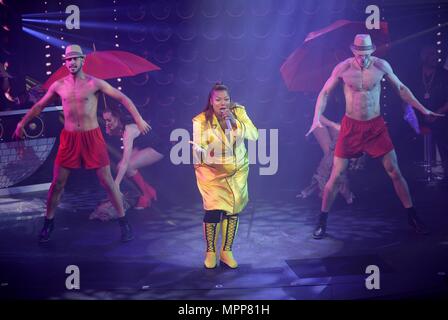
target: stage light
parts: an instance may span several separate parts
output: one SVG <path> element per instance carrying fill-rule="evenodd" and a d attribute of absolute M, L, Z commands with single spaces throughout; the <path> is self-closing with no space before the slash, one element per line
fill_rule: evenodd
<path fill-rule="evenodd" d="M 23 18 L 22 16 L 22 21 L 25 22 L 36 23 L 41 24 L 58 25 L 65 25 L 65 23 L 60 21 L 61 20 L 54 20 L 44 19 L 46 20 L 41 19 L 37 19 Z"/>
<path fill-rule="evenodd" d="M 83 28 L 99 29 L 108 30 L 117 30 L 119 29 L 125 31 L 137 32 L 141 30 L 137 25 L 131 24 L 113 22 L 114 23 L 104 23 L 91 21 L 87 21 L 83 20 Z M 46 19 L 37 19 L 25 18 L 22 15 L 22 22 L 28 22 L 32 24 L 38 24 L 57 25 L 63 28 L 65 27 L 65 22 L 61 22 L 60 20 Z M 33 27 L 35 26 L 30 26 Z"/>
<path fill-rule="evenodd" d="M 52 44 L 56 46 L 64 45 L 68 42 L 63 41 L 47 35 L 41 32 L 39 32 L 37 31 L 24 26 L 22 26 L 22 30 L 27 33 L 39 39 L 43 40 L 48 43 Z"/>
<path fill-rule="evenodd" d="M 48 58 L 52 55 L 50 54 L 46 54 L 45 57 Z"/>
<path fill-rule="evenodd" d="M 51 75 L 53 73 L 51 71 L 47 71 L 46 74 L 47 75 Z"/>
<path fill-rule="evenodd" d="M 49 66 L 51 66 L 51 62 L 47 62 L 46 64 L 47 68 Z"/>
<path fill-rule="evenodd" d="M 117 82 L 121 82 L 123 80 L 121 78 L 117 78 Z"/>
<path fill-rule="evenodd" d="M 9 32 L 10 30 L 9 26 L 5 25 L 2 26 L 2 27 L 4 30 Z"/>
<path fill-rule="evenodd" d="M 73 38 L 79 39 L 79 43 L 80 42 L 86 41 L 90 43 L 91 41 L 91 37 L 86 37 L 78 35 L 74 35 L 73 33 L 66 32 L 62 32 L 55 30 L 53 30 L 49 31 L 55 33 L 55 35 L 51 35 L 55 37 L 57 36 L 58 40 L 61 36 L 65 38 L 65 37 L 69 37 L 73 42 Z M 22 25 L 28 27 L 31 29 L 38 31 L 43 30 L 47 34 L 48 34 L 45 30 L 45 28 L 34 25 L 24 24 Z M 107 42 L 99 40 L 95 41 L 97 42 L 106 44 L 108 47 L 113 46 L 115 42 Z M 85 49 L 89 51 L 90 51 L 90 48 Z"/>

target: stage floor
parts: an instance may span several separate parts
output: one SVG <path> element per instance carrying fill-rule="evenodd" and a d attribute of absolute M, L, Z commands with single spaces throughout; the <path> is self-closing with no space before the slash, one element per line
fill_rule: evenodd
<path fill-rule="evenodd" d="M 320 203 L 318 197 L 300 201 L 294 197 L 297 190 L 285 190 L 283 200 L 253 199 L 242 215 L 234 252 L 240 266 L 236 271 L 221 267 L 209 271 L 203 268 L 204 245 L 202 234 L 202 212 L 200 204 L 186 201 L 176 205 L 164 203 L 163 198 L 150 209 L 139 211 L 128 210 L 128 217 L 137 237 L 134 241 L 124 244 L 119 241 L 119 227 L 115 221 L 102 222 L 88 219 L 90 213 L 105 194 L 96 188 L 66 191 L 56 215 L 56 227 L 50 242 L 44 245 L 37 245 L 37 235 L 42 225 L 46 192 L 0 198 L 0 298 L 5 299 L 263 299 L 364 299 L 431 298 L 448 296 L 448 219 L 446 215 L 448 200 L 446 189 L 421 186 L 415 193 L 418 210 L 432 231 L 428 236 L 415 235 L 407 225 L 406 216 L 393 194 L 365 194 L 351 207 L 339 201 L 329 219 L 328 237 L 322 240 L 315 240 L 311 237 Z M 368 290 L 365 285 L 367 265 L 378 265 L 380 272 L 380 290 Z M 67 265 L 77 265 L 80 271 L 80 290 L 68 290 L 65 285 Z"/>

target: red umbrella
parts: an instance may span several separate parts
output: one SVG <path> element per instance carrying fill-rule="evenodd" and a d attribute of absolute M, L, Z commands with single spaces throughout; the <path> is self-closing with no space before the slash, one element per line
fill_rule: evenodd
<path fill-rule="evenodd" d="M 86 55 L 85 63 L 83 67 L 83 71 L 88 74 L 101 79 L 107 79 L 130 76 L 134 76 L 141 73 L 160 69 L 159 67 L 143 58 L 134 54 L 124 51 L 110 50 L 112 51 L 94 51 Z M 62 66 L 47 80 L 43 86 L 44 89 L 48 89 L 52 83 L 68 75 L 69 74 L 68 69 L 64 66 Z"/>
<path fill-rule="evenodd" d="M 380 29 L 368 30 L 365 26 L 365 22 L 360 22 L 344 20 L 337 20 L 336 22 L 320 30 L 309 33 L 301 46 L 294 51 L 286 60 L 283 64 L 280 69 L 284 82 L 290 91 L 316 92 L 320 90 L 336 65 L 347 58 L 353 56 L 350 47 L 356 34 L 370 34 L 373 42 L 378 49 L 372 55 L 379 56 L 384 55 L 389 46 L 388 26 L 386 22 L 381 22 Z"/>

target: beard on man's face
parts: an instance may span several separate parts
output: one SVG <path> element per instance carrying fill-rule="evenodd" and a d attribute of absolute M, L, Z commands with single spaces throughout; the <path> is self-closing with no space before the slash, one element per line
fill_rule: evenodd
<path fill-rule="evenodd" d="M 69 66 L 68 69 L 70 73 L 74 74 L 78 73 L 81 68 L 82 67 L 78 66 L 74 65 L 76 66 Z"/>
<path fill-rule="evenodd" d="M 65 64 L 68 70 L 71 74 L 75 74 L 79 72 L 81 70 L 83 63 L 83 61 L 79 59 L 74 60 L 74 59 L 70 61 L 66 61 Z"/>

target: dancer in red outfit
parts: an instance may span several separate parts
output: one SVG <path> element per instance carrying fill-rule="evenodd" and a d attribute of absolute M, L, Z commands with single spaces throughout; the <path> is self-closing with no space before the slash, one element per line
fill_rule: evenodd
<path fill-rule="evenodd" d="M 23 127 L 34 117 L 40 114 L 46 105 L 57 95 L 61 97 L 65 121 L 63 130 L 61 134 L 61 141 L 54 167 L 52 183 L 48 195 L 46 216 L 44 225 L 39 236 L 39 242 L 46 242 L 50 240 L 50 235 L 54 228 L 54 220 L 55 210 L 71 170 L 83 166 L 88 169 L 95 169 L 98 177 L 118 214 L 121 231 L 121 240 L 125 242 L 133 239 L 133 234 L 130 226 L 125 217 L 121 195 L 114 182 L 111 175 L 106 145 L 100 130 L 97 117 L 97 111 L 98 93 L 101 92 L 121 102 L 132 115 L 140 132 L 145 135 L 149 130 L 149 126 L 143 119 L 130 99 L 120 91 L 114 88 L 104 81 L 83 73 L 82 68 L 85 56 L 78 45 L 71 45 L 66 48 L 64 60 L 66 66 L 69 71 L 69 75 L 52 84 L 43 98 L 32 107 L 18 124 L 14 133 L 15 138 L 23 138 Z"/>
<path fill-rule="evenodd" d="M 381 157 L 385 169 L 392 180 L 396 192 L 403 206 L 407 210 L 409 223 L 417 233 L 427 233 L 426 228 L 417 217 L 406 181 L 402 175 L 398 166 L 396 154 L 384 121 L 380 114 L 380 105 L 381 81 L 384 76 L 397 90 L 402 99 L 425 115 L 444 116 L 427 109 L 416 99 L 412 93 L 396 76 L 388 62 L 370 55 L 376 50 L 369 35 L 358 34 L 351 47 L 354 57 L 347 59 L 336 66 L 320 93 L 316 105 L 313 123 L 307 135 L 322 126 L 320 118 L 325 109 L 329 95 L 339 82 L 343 81 L 346 104 L 346 112 L 341 124 L 341 129 L 336 146 L 333 166 L 330 178 L 325 187 L 319 220 L 313 235 L 316 240 L 325 237 L 328 213 L 334 200 L 342 174 L 347 168 L 350 158 L 358 157 L 364 152 L 375 158 Z"/>

